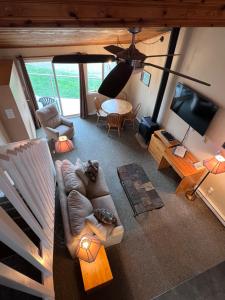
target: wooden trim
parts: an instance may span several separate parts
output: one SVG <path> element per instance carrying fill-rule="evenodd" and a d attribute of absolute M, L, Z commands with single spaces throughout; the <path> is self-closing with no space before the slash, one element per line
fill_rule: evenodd
<path fill-rule="evenodd" d="M 39 297 L 48 297 L 48 299 L 54 299 L 54 291 L 51 290 L 47 288 L 42 284 L 41 284 L 11 268 L 2 263 L 0 263 L 0 282 L 1 284 L 13 289 L 16 289 L 23 292 Z"/>
<path fill-rule="evenodd" d="M 39 256 L 39 250 L 27 236 L 8 215 L 0 206 L 0 233 L 1 241 L 20 255 L 32 264 L 41 271 L 51 275 L 51 268 L 47 264 L 47 260 L 43 257 Z"/>
<path fill-rule="evenodd" d="M 136 25 L 145 26 L 163 26 L 167 27 L 196 26 L 220 26 L 225 25 L 225 10 L 224 1 L 220 0 L 215 1 L 211 0 L 203 1 L 185 0 L 181 1 L 177 0 L 141 1 L 121 1 L 117 0 L 111 1 L 93 1 L 89 0 L 83 1 L 24 1 L 2 1 L 0 4 L 0 27 L 39 27 L 44 28 L 49 27 L 56 28 L 71 27 L 69 28 L 82 27 L 124 27 L 128 27 Z"/>
<path fill-rule="evenodd" d="M 31 228 L 36 234 L 39 238 L 41 240 L 42 240 L 49 245 L 49 241 L 47 237 L 41 227 L 37 221 L 26 206 L 16 190 L 14 186 L 12 186 L 5 174 L 3 170 L 0 167 L 0 188 L 2 192 L 3 192 L 13 205 L 20 214 Z"/>

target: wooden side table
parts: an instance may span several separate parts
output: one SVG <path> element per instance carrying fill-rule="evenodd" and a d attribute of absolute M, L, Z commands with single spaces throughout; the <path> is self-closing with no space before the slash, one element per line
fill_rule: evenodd
<path fill-rule="evenodd" d="M 113 276 L 111 270 L 105 250 L 104 246 L 101 246 L 101 247 L 95 261 L 91 263 L 86 262 L 82 260 L 79 260 L 83 279 L 84 287 L 85 291 L 87 292 L 112 280 Z"/>

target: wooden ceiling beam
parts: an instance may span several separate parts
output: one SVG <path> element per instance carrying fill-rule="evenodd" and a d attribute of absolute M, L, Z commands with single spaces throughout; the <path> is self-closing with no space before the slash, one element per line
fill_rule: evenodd
<path fill-rule="evenodd" d="M 43 1 L 13 0 L 15 1 L 1 1 L 0 6 L 0 27 L 39 27 L 43 28 L 48 27 L 74 27 L 127 27 L 136 25 L 145 26 L 167 26 L 171 27 L 176 26 L 221 26 L 225 25 L 225 5 L 223 0 L 187 0 L 129 1 L 115 1 L 107 1 L 101 0 L 93 2 L 92 0 L 86 1 L 56 1 L 51 0 Z"/>

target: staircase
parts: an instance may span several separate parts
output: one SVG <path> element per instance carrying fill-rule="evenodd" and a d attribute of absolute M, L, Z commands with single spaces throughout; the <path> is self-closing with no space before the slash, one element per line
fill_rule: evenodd
<path fill-rule="evenodd" d="M 0 261 L 8 266 L 37 281 L 42 283 L 41 272 L 39 271 L 24 259 L 15 252 L 0 241 Z M 40 240 L 23 219 L 7 198 L 4 196 L 0 198 L 0 207 L 2 207 L 14 221 L 21 229 L 31 240 L 39 249 L 40 245 Z M 19 291 L 0 285 L 0 299 L 9 300 L 16 300 L 20 299 L 27 300 L 37 300 L 42 299 Z"/>
<path fill-rule="evenodd" d="M 35 300 L 39 299 L 50 300 L 54 300 L 53 269 L 54 214 L 55 186 L 55 171 L 53 163 L 46 140 L 40 139 L 23 141 L 0 147 L 0 299 L 8 300 L 21 299 Z"/>

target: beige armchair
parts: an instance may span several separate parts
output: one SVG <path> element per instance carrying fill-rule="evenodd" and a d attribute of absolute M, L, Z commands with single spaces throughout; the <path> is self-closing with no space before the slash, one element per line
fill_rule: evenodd
<path fill-rule="evenodd" d="M 53 139 L 54 140 L 58 140 L 58 137 L 64 135 L 68 137 L 68 140 L 72 138 L 74 134 L 74 131 L 73 122 L 59 115 L 59 113 L 55 105 L 56 104 L 50 104 L 36 111 L 36 114 L 39 120 L 41 125 L 45 132 L 49 140 Z"/>

